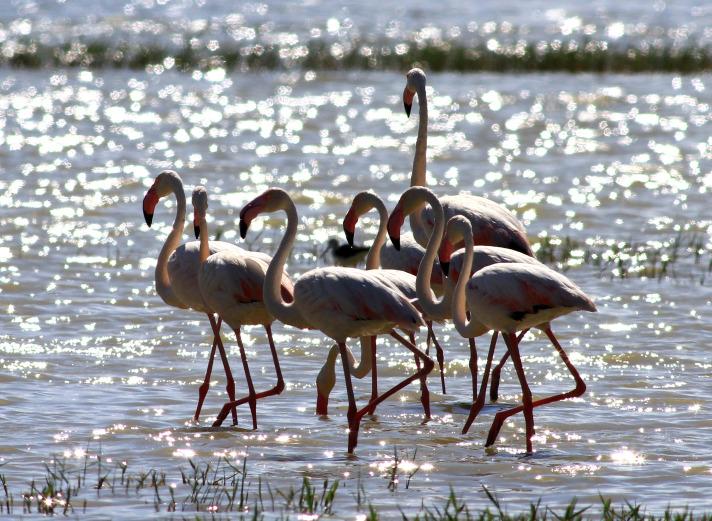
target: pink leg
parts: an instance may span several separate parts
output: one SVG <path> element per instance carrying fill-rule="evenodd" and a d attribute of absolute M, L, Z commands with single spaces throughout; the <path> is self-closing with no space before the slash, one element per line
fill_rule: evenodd
<path fill-rule="evenodd" d="M 248 396 L 226 403 L 220 412 L 213 425 L 215 427 L 220 426 L 231 410 L 245 403 L 249 403 L 250 407 L 253 412 L 253 428 L 257 429 L 256 410 L 256 401 L 271 396 L 281 394 L 285 387 L 277 352 L 273 339 L 271 325 L 265 325 L 276 374 L 277 376 L 277 383 L 273 388 L 259 393 L 255 393 L 245 356 L 243 368 L 245 369 L 249 392 Z M 241 356 L 244 351 L 239 333 L 235 332 L 238 334 L 238 344 L 241 350 Z"/>
<path fill-rule="evenodd" d="M 478 365 L 477 354 L 476 346 L 474 338 L 469 338 L 468 340 L 470 352 L 469 367 L 471 375 L 472 383 L 472 388 L 473 402 L 475 401 L 477 394 Z"/>
<path fill-rule="evenodd" d="M 504 365 L 510 356 L 509 350 L 507 351 L 492 372 L 492 381 L 490 389 L 490 400 L 495 403 L 498 399 L 498 390 L 500 382 L 501 371 Z M 517 342 L 520 342 L 523 337 L 530 329 L 526 329 L 521 331 L 517 339 Z"/>
<path fill-rule="evenodd" d="M 213 332 L 217 341 L 217 345 L 218 349 L 226 376 L 226 390 L 230 401 L 235 400 L 235 384 L 224 346 L 223 346 L 219 332 L 219 328 L 212 314 L 208 314 Z M 237 413 L 236 408 L 232 410 L 233 424 L 237 425 Z M 220 323 L 223 321 L 219 318 Z"/>
<path fill-rule="evenodd" d="M 535 433 L 534 428 L 532 394 L 527 382 L 520 356 L 518 348 L 517 337 L 515 333 L 508 333 L 503 335 L 511 356 L 521 386 L 523 403 L 520 410 L 524 411 L 526 430 L 526 452 L 529 454 L 533 452 L 531 439 Z M 492 445 L 495 441 L 501 425 L 506 417 L 511 416 L 516 408 L 500 412 L 496 416 L 489 433 L 486 446 Z"/>
<path fill-rule="evenodd" d="M 537 400 L 532 403 L 532 407 L 536 407 L 574 397 L 578 397 L 584 394 L 586 390 L 586 386 L 575 367 L 573 366 L 564 350 L 549 327 L 547 327 L 544 331 L 556 349 L 564 363 L 576 382 L 575 388 L 568 392 Z M 497 414 L 490 430 L 486 446 L 493 445 L 504 422 L 507 418 L 524 410 L 521 405 Z"/>
<path fill-rule="evenodd" d="M 204 380 L 204 381 L 199 388 L 199 398 L 194 417 L 194 421 L 198 423 L 201 410 L 210 385 L 210 376 L 211 376 L 215 353 L 217 346 L 217 342 L 214 338 L 212 345 Z M 221 324 L 219 320 L 217 324 Z"/>
<path fill-rule="evenodd" d="M 485 395 L 491 367 L 496 346 L 497 338 L 497 332 L 494 332 L 491 339 L 488 355 L 481 385 L 479 392 L 474 400 L 468 417 L 463 428 L 462 434 L 466 434 L 475 419 L 484 405 Z"/>
<path fill-rule="evenodd" d="M 372 382 L 371 397 L 369 401 L 369 405 L 370 404 L 375 401 L 378 396 L 377 366 L 377 351 L 376 336 L 370 337 L 371 345 L 371 366 Z M 376 406 L 375 402 L 369 409 L 368 414 L 372 415 L 375 414 Z"/>
<path fill-rule="evenodd" d="M 427 376 L 431 371 L 433 366 L 431 365 L 428 371 L 421 370 L 421 366 L 420 363 L 421 359 L 428 359 L 432 365 L 432 360 L 421 352 L 415 345 L 414 335 L 410 334 L 411 338 L 410 342 L 404 338 L 394 330 L 391 330 L 390 335 L 414 353 L 417 369 L 416 374 L 420 374 L 421 390 L 421 402 L 423 406 L 425 418 L 428 421 L 431 417 L 429 391 L 427 385 Z"/>
<path fill-rule="evenodd" d="M 357 444 L 359 427 L 361 419 L 370 409 L 372 405 L 377 405 L 417 379 L 425 378 L 429 372 L 433 369 L 434 363 L 428 356 L 423 353 L 414 345 L 394 331 L 390 334 L 417 356 L 423 365 L 423 369 L 410 376 L 382 394 L 375 400 L 360 410 L 357 410 L 351 382 L 351 376 L 348 369 L 348 359 L 344 342 L 339 344 L 342 360 L 344 367 L 347 394 L 349 398 L 349 411 L 347 416 L 349 420 L 349 435 L 348 452 L 352 454 Z"/>
<path fill-rule="evenodd" d="M 439 368 L 441 381 L 442 393 L 446 394 L 445 378 L 444 373 L 444 354 L 443 349 L 439 343 L 435 335 L 434 331 L 432 327 L 432 321 L 426 321 L 428 331 L 427 335 L 428 343 L 432 340 L 436 350 L 436 356 Z M 427 350 L 425 354 L 428 354 Z"/>

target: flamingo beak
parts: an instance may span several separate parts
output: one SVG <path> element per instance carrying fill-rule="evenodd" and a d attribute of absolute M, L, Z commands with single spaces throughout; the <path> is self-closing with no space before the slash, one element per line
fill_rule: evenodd
<path fill-rule="evenodd" d="M 404 107 L 407 117 L 409 117 L 411 112 L 413 99 L 415 94 L 414 92 L 410 91 L 408 87 L 406 86 L 403 93 L 403 101 Z"/>
<path fill-rule="evenodd" d="M 158 194 L 153 186 L 147 191 L 143 200 L 143 212 L 145 221 L 149 228 L 151 226 L 155 208 L 159 200 Z"/>
<path fill-rule="evenodd" d="M 260 213 L 263 205 L 261 201 L 262 196 L 258 196 L 241 209 L 239 227 L 241 238 L 245 239 L 247 232 L 252 220 Z"/>
<path fill-rule="evenodd" d="M 353 209 L 350 209 L 344 219 L 343 224 L 343 229 L 349 246 L 353 247 L 354 245 L 355 226 L 358 219 L 353 212 Z"/>
<path fill-rule="evenodd" d="M 200 232 L 200 228 L 198 222 L 198 218 L 197 213 L 194 212 L 194 216 L 193 223 L 195 238 L 199 240 Z"/>
<path fill-rule="evenodd" d="M 439 263 L 444 276 L 446 276 L 446 278 L 449 274 L 449 268 L 450 262 L 448 261 L 449 262 L 440 261 Z"/>
<path fill-rule="evenodd" d="M 401 208 L 398 204 L 389 217 L 387 228 L 389 236 L 396 250 L 400 252 L 400 231 L 404 222 L 404 216 Z"/>

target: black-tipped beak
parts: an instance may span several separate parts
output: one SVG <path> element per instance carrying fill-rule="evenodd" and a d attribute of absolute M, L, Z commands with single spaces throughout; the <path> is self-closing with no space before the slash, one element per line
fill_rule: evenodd
<path fill-rule="evenodd" d="M 248 224 L 245 220 L 241 219 L 239 222 L 239 225 L 240 235 L 242 239 L 245 239 L 249 225 Z"/>
<path fill-rule="evenodd" d="M 143 212 L 146 224 L 149 226 L 147 227 L 151 227 L 152 224 L 153 214 L 148 212 L 144 210 Z"/>
<path fill-rule="evenodd" d="M 198 225 L 194 225 L 194 230 L 195 238 L 198 239 L 199 239 L 200 235 L 200 228 Z"/>
<path fill-rule="evenodd" d="M 391 240 L 393 245 L 396 250 L 396 251 L 400 251 L 400 237 L 391 237 Z"/>
<path fill-rule="evenodd" d="M 349 230 L 344 230 L 347 242 L 348 242 L 349 246 L 353 247 L 354 245 L 354 232 L 348 231 Z"/>
<path fill-rule="evenodd" d="M 407 117 L 409 117 L 411 112 L 412 107 L 412 103 L 410 104 L 404 102 L 404 107 Z"/>
<path fill-rule="evenodd" d="M 444 276 L 448 277 L 449 271 L 450 262 L 442 262 L 442 261 L 439 263 Z"/>

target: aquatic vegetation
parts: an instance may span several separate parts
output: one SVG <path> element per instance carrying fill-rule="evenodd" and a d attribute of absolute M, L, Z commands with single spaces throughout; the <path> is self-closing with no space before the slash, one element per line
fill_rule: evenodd
<path fill-rule="evenodd" d="M 298 68 L 308 70 L 342 70 L 347 69 L 403 71 L 416 63 L 430 71 L 522 73 L 526 72 L 617 73 L 670 72 L 687 74 L 712 70 L 712 47 L 692 42 L 681 45 L 672 42 L 641 42 L 622 44 L 601 40 L 568 38 L 545 41 L 527 41 L 499 42 L 450 40 L 408 41 L 356 39 L 340 42 L 316 38 L 306 43 L 272 43 L 201 42 L 191 38 L 182 46 L 159 42 L 145 43 L 128 43 L 124 41 L 76 40 L 50 46 L 32 37 L 6 43 L 0 47 L 0 66 L 22 68 L 77 67 L 96 69 L 109 68 L 124 68 L 157 72 L 172 69 L 188 72 L 221 68 L 228 70 L 274 70 Z"/>

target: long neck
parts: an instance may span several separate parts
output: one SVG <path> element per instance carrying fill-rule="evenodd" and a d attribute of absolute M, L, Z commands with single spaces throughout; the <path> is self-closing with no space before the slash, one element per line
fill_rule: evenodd
<path fill-rule="evenodd" d="M 423 310 L 425 315 L 434 318 L 445 318 L 449 313 L 448 291 L 439 301 L 436 301 L 431 290 L 431 286 L 430 282 L 432 274 L 433 267 L 444 231 L 444 216 L 442 206 L 436 197 L 430 192 L 426 192 L 425 197 L 432 208 L 435 224 L 427 245 L 425 253 L 420 263 L 416 280 L 416 291 L 419 304 Z"/>
<path fill-rule="evenodd" d="M 319 392 L 323 392 L 327 398 L 336 382 L 336 368 L 337 362 L 340 352 L 338 344 L 334 344 L 329 351 L 326 361 L 322 367 L 317 377 L 317 382 L 321 388 Z M 361 380 L 370 373 L 372 366 L 371 362 L 370 337 L 360 337 L 361 353 L 359 364 L 355 366 L 355 360 L 352 352 L 347 346 L 347 352 L 350 375 Z"/>
<path fill-rule="evenodd" d="M 183 234 L 186 208 L 186 201 L 181 180 L 174 180 L 172 189 L 177 201 L 177 208 L 176 215 L 171 232 L 169 234 L 159 254 L 155 270 L 155 278 L 156 290 L 163 301 L 170 305 L 180 307 L 186 306 L 178 299 L 173 290 L 168 271 L 168 260 L 170 256 L 176 249 L 180 243 Z"/>
<path fill-rule="evenodd" d="M 466 285 L 469 280 L 473 262 L 473 241 L 472 234 L 470 233 L 464 237 L 465 250 L 465 254 L 461 271 L 451 299 L 452 307 L 452 316 L 455 327 L 460 334 L 466 338 L 473 338 L 482 334 L 486 331 L 485 327 L 471 316 L 468 322 L 466 311 L 466 295 L 465 293 Z"/>
<path fill-rule="evenodd" d="M 386 240 L 387 234 L 387 228 L 388 212 L 382 200 L 374 196 L 374 206 L 379 214 L 379 225 L 377 234 L 366 258 L 366 270 L 381 268 L 381 250 Z"/>
<path fill-rule="evenodd" d="M 295 306 L 295 302 L 287 303 L 283 301 L 281 293 L 281 283 L 287 258 L 293 246 L 297 230 L 297 212 L 293 202 L 286 196 L 283 207 L 287 215 L 287 228 L 277 250 L 270 263 L 264 280 L 263 291 L 264 302 L 267 309 L 274 317 L 284 323 L 301 328 L 306 326 L 305 320 Z"/>
<path fill-rule="evenodd" d="M 419 123 L 411 176 L 411 186 L 426 186 L 426 164 L 428 113 L 427 98 L 425 84 L 419 84 L 417 91 L 419 110 Z M 425 226 L 422 217 L 422 213 L 420 211 L 410 214 L 410 226 L 416 238 L 416 240 L 424 235 Z"/>
<path fill-rule="evenodd" d="M 205 216 L 201 216 L 198 223 L 199 227 L 200 242 L 199 255 L 201 265 L 210 256 L 208 234 L 208 228 Z"/>

